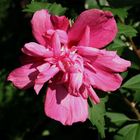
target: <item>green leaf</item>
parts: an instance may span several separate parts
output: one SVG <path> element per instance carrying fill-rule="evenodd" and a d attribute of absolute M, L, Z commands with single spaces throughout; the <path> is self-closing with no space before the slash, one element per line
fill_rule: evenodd
<path fill-rule="evenodd" d="M 140 74 L 139 74 L 135 76 L 130 79 L 121 86 L 124 88 L 126 88 L 134 90 L 139 90 L 140 92 Z"/>
<path fill-rule="evenodd" d="M 99 8 L 99 6 L 97 2 L 97 1 L 90 0 L 86 0 L 85 4 L 85 8 L 88 9 L 95 8 Z"/>
<path fill-rule="evenodd" d="M 31 3 L 30 5 L 29 3 L 23 11 L 25 12 L 29 12 L 33 13 L 37 11 L 37 10 L 46 9 L 51 13 L 58 15 L 63 15 L 67 9 L 64 7 L 63 7 L 59 4 L 53 3 L 39 2 L 31 2 Z"/>
<path fill-rule="evenodd" d="M 108 5 L 108 4 L 107 0 L 103 0 L 99 1 L 95 0 L 86 0 L 85 5 L 86 10 L 87 9 L 96 8 L 100 8 L 100 6 L 104 6 Z"/>
<path fill-rule="evenodd" d="M 137 32 L 133 27 L 129 25 L 119 24 L 118 23 L 118 26 L 119 32 L 117 33 L 121 35 L 122 34 L 128 37 L 132 37 L 136 36 Z"/>
<path fill-rule="evenodd" d="M 99 2 L 101 6 L 105 6 L 108 5 L 108 4 L 107 0 L 100 0 Z"/>
<path fill-rule="evenodd" d="M 105 126 L 105 122 L 104 118 L 105 114 L 105 103 L 107 100 L 107 98 L 102 98 L 99 104 L 96 105 L 92 103 L 91 99 L 90 101 L 91 105 L 89 105 L 89 114 L 91 123 L 97 127 L 98 131 L 103 139 L 105 136 L 105 131 L 104 133 Z"/>
<path fill-rule="evenodd" d="M 124 127 L 118 131 L 117 135 L 115 135 L 114 140 L 140 140 L 140 124 L 130 124 Z"/>
<path fill-rule="evenodd" d="M 116 126 L 120 126 L 127 121 L 130 120 L 127 116 L 121 113 L 111 112 L 107 112 L 106 115 L 109 119 L 110 117 L 111 122 L 115 124 Z"/>
<path fill-rule="evenodd" d="M 107 50 L 116 51 L 117 51 L 117 52 L 120 56 L 125 48 L 125 45 L 123 41 L 121 39 L 117 38 L 111 43 L 111 44 L 107 46 Z"/>

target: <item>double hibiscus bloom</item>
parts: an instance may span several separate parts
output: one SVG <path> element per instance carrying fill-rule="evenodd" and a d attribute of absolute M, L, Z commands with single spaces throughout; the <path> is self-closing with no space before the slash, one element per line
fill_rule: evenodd
<path fill-rule="evenodd" d="M 38 94 L 41 89 L 46 82 L 48 82 L 48 87 L 46 92 L 45 101 L 45 111 L 46 115 L 54 119 L 59 121 L 65 125 L 70 125 L 75 122 L 81 121 L 85 121 L 88 117 L 88 105 L 87 100 L 89 96 L 95 104 L 99 103 L 100 101 L 94 90 L 94 88 L 102 90 L 107 92 L 109 91 L 113 91 L 119 88 L 122 82 L 122 77 L 118 73 L 126 70 L 130 66 L 130 62 L 123 59 L 118 56 L 115 51 L 108 51 L 104 49 L 101 49 L 111 42 L 115 37 L 117 32 L 117 28 L 116 23 L 113 16 L 111 12 L 94 9 L 90 10 L 87 10 L 81 13 L 72 26 L 70 26 L 69 21 L 65 16 L 60 16 L 50 15 L 47 10 L 42 10 L 35 12 L 31 21 L 33 34 L 36 39 L 39 43 L 32 42 L 26 43 L 22 49 L 22 51 L 25 55 L 24 61 L 24 65 L 16 69 L 9 74 L 8 79 L 17 87 L 21 89 L 25 89 L 34 86 L 34 91 Z"/>

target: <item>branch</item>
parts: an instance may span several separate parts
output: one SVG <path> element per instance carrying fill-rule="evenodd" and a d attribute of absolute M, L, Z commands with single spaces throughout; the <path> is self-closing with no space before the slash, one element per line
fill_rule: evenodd
<path fill-rule="evenodd" d="M 130 38 L 128 38 L 131 44 L 134 51 L 140 60 L 140 53 L 139 48 L 138 50 L 135 44 L 132 39 L 133 38 L 128 37 Z"/>
<path fill-rule="evenodd" d="M 135 113 L 136 116 L 139 121 L 140 119 L 140 111 L 139 113 L 138 109 L 136 109 L 135 105 L 131 102 L 125 97 L 123 97 L 124 100 L 126 104 L 130 107 L 132 112 Z"/>

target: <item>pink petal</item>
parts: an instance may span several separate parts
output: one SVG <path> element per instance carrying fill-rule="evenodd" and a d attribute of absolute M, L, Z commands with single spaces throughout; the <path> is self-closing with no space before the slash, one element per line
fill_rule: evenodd
<path fill-rule="evenodd" d="M 53 26 L 50 19 L 50 15 L 47 10 L 41 10 L 36 12 L 35 12 L 31 21 L 32 25 L 32 30 L 35 37 L 38 42 L 43 45 L 46 45 L 46 41 L 44 37 L 43 36 L 48 29 L 52 29 L 53 27 Z"/>
<path fill-rule="evenodd" d="M 97 48 L 101 48 L 110 43 L 115 37 L 117 32 L 117 28 L 115 20 L 113 17 L 112 13 L 108 11 L 104 11 L 96 9 L 90 9 L 92 10 L 87 10 L 83 12 L 82 12 L 73 25 L 68 34 L 69 38 L 69 43 L 70 45 L 74 45 L 76 46 L 81 39 L 85 31 L 85 28 L 88 26 L 90 29 L 90 41 L 89 46 L 92 47 Z M 81 44 L 79 45 L 85 45 L 83 44 L 79 43 Z"/>
<path fill-rule="evenodd" d="M 43 46 L 33 42 L 29 42 L 31 43 L 26 43 L 24 47 L 23 49 L 22 47 L 22 52 L 26 54 L 27 55 L 37 57 L 52 57 L 53 55 L 53 53 L 51 51 L 47 50 L 47 48 Z"/>
<path fill-rule="evenodd" d="M 25 89 L 30 87 L 33 86 L 34 82 L 34 81 L 36 78 L 38 73 L 36 69 L 31 65 L 33 64 L 28 64 L 26 65 L 25 65 L 12 71 L 9 75 L 8 78 L 8 79 L 10 82 L 11 80 L 14 85 L 15 86 L 21 89 Z"/>
<path fill-rule="evenodd" d="M 49 69 L 50 68 L 50 64 L 48 63 L 44 63 L 46 64 L 43 64 L 37 67 L 37 70 L 41 73 Z M 39 94 L 40 91 L 44 84 L 45 83 L 38 84 L 37 85 L 35 81 L 34 89 L 36 92 L 36 94 Z"/>
<path fill-rule="evenodd" d="M 35 81 L 34 90 L 36 91 L 37 95 L 43 86 L 45 82 L 46 82 L 55 76 L 59 71 L 59 69 L 55 66 L 48 67 L 44 67 L 44 65 L 42 65 L 43 68 L 41 69 L 45 68 L 46 69 L 42 70 L 43 71 L 39 73 L 36 80 Z"/>
<path fill-rule="evenodd" d="M 50 64 L 49 63 L 45 63 L 43 64 L 38 66 L 37 69 L 40 73 L 43 72 L 44 72 L 50 68 Z"/>
<path fill-rule="evenodd" d="M 87 88 L 88 92 L 89 95 L 94 103 L 94 104 L 98 104 L 100 101 L 99 97 L 97 95 L 93 89 L 94 88 L 91 87 Z"/>
<path fill-rule="evenodd" d="M 97 56 L 99 54 L 100 50 L 95 48 L 82 46 L 77 46 L 76 48 L 78 52 L 78 54 L 79 54 L 85 57 L 90 57 L 91 58 Z"/>
<path fill-rule="evenodd" d="M 59 35 L 61 43 L 65 44 L 69 41 L 68 40 L 67 32 L 66 32 L 62 30 L 58 30 L 60 29 L 56 30 L 56 33 Z"/>
<path fill-rule="evenodd" d="M 122 77 L 118 74 L 112 73 L 101 69 L 96 66 L 96 68 L 95 66 L 96 72 L 91 70 L 92 69 L 85 69 L 85 72 L 88 76 L 89 78 L 90 76 L 90 80 L 94 82 L 92 83 L 90 84 L 92 84 L 94 88 L 98 88 L 99 89 L 107 92 L 110 91 L 114 91 L 119 88 L 122 82 Z"/>
<path fill-rule="evenodd" d="M 69 93 L 76 96 L 80 96 L 78 95 L 79 91 L 79 90 L 82 84 L 83 80 L 83 73 L 79 72 L 75 73 L 70 73 L 70 74 L 69 78 L 70 76 L 69 81 Z"/>
<path fill-rule="evenodd" d="M 88 92 L 86 86 L 84 84 L 80 87 L 80 91 L 79 91 L 83 98 L 86 99 L 88 98 Z"/>
<path fill-rule="evenodd" d="M 54 27 L 54 29 L 58 29 L 66 31 L 68 29 L 69 25 L 69 20 L 64 16 L 58 16 L 52 15 L 51 18 L 52 23 Z"/>
<path fill-rule="evenodd" d="M 64 83 L 68 82 L 68 73 L 64 72 L 66 73 L 63 73 L 63 76 L 61 78 L 61 82 Z"/>
<path fill-rule="evenodd" d="M 59 57 L 61 52 L 61 45 L 59 37 L 57 33 L 54 33 L 52 36 L 51 43 L 53 50 L 54 56 Z"/>
<path fill-rule="evenodd" d="M 61 122 L 62 124 L 67 125 L 71 125 L 75 122 L 79 122 L 79 121 L 83 122 L 87 119 L 88 115 L 88 107 L 87 100 L 82 98 L 81 96 L 77 97 L 71 95 L 67 93 L 66 89 L 61 85 L 56 85 L 52 87 L 49 87 L 47 93 L 45 101 L 45 111 L 46 115 L 53 119 L 54 119 Z"/>
<path fill-rule="evenodd" d="M 79 47 L 81 45 L 85 46 L 89 46 L 90 44 L 89 45 L 90 41 L 90 29 L 88 25 L 85 29 L 85 30 L 79 43 L 78 42 Z"/>
<path fill-rule="evenodd" d="M 79 55 L 77 55 L 75 61 L 74 67 L 79 71 L 77 72 L 83 72 L 84 68 L 84 63 L 83 58 Z"/>
<path fill-rule="evenodd" d="M 131 66 L 131 65 L 130 61 L 128 61 L 119 57 L 116 53 L 117 52 L 112 51 L 100 50 L 100 53 L 98 53 L 98 57 L 96 57 L 96 59 L 92 64 L 93 66 L 98 65 L 96 66 L 100 67 L 106 71 L 115 72 L 122 72 L 127 70 L 127 68 Z"/>
<path fill-rule="evenodd" d="M 60 39 L 60 42 L 64 44 L 66 44 L 68 41 L 68 37 L 66 31 L 57 29 L 58 30 L 53 30 L 51 29 L 47 31 L 46 34 L 48 38 L 51 38 L 54 33 L 57 33 Z M 48 41 L 48 43 L 49 43 L 49 42 Z"/>
<path fill-rule="evenodd" d="M 91 64 L 86 62 L 85 61 L 86 66 L 90 67 L 90 68 L 94 69 L 94 66 L 97 65 L 106 71 L 115 72 L 121 72 L 126 71 L 128 67 L 130 67 L 131 64 L 130 61 L 128 61 L 119 57 L 116 53 L 115 51 L 107 51 L 104 49 L 105 50 L 100 50 L 95 48 L 82 46 L 78 46 L 76 47 L 78 54 L 79 54 L 84 57 L 85 60 L 90 61 L 91 61 Z"/>

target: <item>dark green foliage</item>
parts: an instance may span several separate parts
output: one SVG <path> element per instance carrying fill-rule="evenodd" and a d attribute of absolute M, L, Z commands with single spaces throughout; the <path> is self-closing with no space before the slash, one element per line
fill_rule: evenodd
<path fill-rule="evenodd" d="M 90 101 L 89 99 L 90 104 L 89 102 L 89 113 L 90 111 L 89 116 L 90 120 L 92 124 L 96 126 L 102 138 L 105 138 L 105 122 L 104 118 L 105 114 L 105 103 L 107 100 L 107 98 L 103 97 L 105 98 L 102 98 L 100 103 L 97 105 L 93 104 L 91 99 Z"/>

